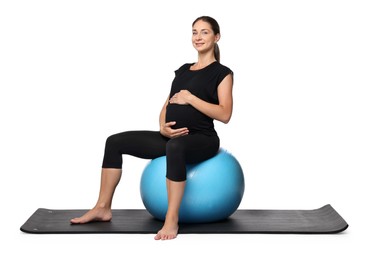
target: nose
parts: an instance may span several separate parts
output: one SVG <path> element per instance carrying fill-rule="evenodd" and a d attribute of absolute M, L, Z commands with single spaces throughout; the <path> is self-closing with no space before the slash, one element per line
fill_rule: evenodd
<path fill-rule="evenodd" d="M 194 36 L 195 40 L 198 41 L 202 39 L 201 34 L 202 33 L 196 33 Z"/>

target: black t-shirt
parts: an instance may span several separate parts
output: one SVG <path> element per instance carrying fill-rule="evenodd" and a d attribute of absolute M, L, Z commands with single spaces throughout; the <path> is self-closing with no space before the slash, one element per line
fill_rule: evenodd
<path fill-rule="evenodd" d="M 177 70 L 175 72 L 175 77 L 173 81 L 170 93 L 170 97 L 181 90 L 188 90 L 194 95 L 203 100 L 210 103 L 217 104 L 219 103 L 217 89 L 222 80 L 228 75 L 233 73 L 229 68 L 216 61 L 199 70 L 190 70 L 190 67 L 195 63 L 187 63 L 183 65 Z M 173 128 L 178 128 L 187 127 L 189 130 L 189 134 L 196 133 L 202 133 L 208 135 L 217 135 L 217 134 L 214 128 L 213 119 L 200 112 L 190 105 L 186 105 L 172 104 L 168 103 L 166 111 L 166 122 L 177 121 Z"/>

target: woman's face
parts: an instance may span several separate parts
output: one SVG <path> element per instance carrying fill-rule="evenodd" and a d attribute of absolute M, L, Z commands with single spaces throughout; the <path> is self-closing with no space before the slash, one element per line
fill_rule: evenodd
<path fill-rule="evenodd" d="M 214 48 L 214 44 L 219 40 L 219 34 L 215 35 L 212 29 L 210 24 L 201 20 L 198 20 L 194 25 L 192 29 L 192 42 L 194 47 L 197 51 L 201 53 L 205 53 L 213 49 Z"/>

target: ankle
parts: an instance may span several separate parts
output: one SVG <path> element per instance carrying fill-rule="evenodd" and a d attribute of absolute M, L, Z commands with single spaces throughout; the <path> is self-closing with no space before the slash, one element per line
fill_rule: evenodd
<path fill-rule="evenodd" d="M 166 219 L 165 217 L 166 222 L 168 222 L 177 223 L 179 218 L 178 215 L 179 214 L 173 214 L 169 213 L 167 214 L 166 215 Z"/>
<path fill-rule="evenodd" d="M 97 203 L 95 207 L 94 207 L 95 209 L 104 210 L 110 210 L 111 208 L 110 204 L 102 202 L 103 203 Z"/>

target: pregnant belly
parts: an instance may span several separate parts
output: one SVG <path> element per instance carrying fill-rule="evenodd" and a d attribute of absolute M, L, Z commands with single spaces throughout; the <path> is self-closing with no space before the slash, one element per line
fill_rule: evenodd
<path fill-rule="evenodd" d="M 175 122 L 177 123 L 172 128 L 176 129 L 179 128 L 186 127 L 190 129 L 196 126 L 198 120 L 200 115 L 202 115 L 202 114 L 191 106 L 189 105 L 168 104 L 166 112 L 166 122 L 176 121 Z"/>

